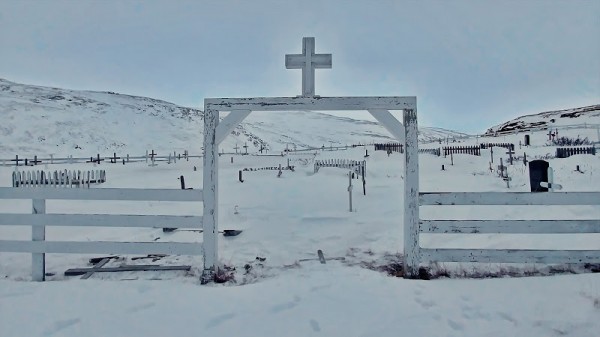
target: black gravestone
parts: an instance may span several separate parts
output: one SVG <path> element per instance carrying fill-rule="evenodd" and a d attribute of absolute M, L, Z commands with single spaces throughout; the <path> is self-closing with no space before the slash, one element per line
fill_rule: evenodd
<path fill-rule="evenodd" d="M 524 145 L 526 146 L 530 146 L 530 135 L 525 135 L 524 138 Z"/>
<path fill-rule="evenodd" d="M 531 192 L 547 192 L 549 188 L 545 188 L 539 185 L 542 182 L 548 182 L 548 172 L 549 162 L 542 160 L 535 160 L 529 162 L 529 168 L 530 184 Z"/>

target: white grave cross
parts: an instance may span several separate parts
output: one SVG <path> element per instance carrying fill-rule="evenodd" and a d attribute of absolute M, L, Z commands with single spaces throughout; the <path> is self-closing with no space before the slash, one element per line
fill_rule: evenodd
<path fill-rule="evenodd" d="M 285 63 L 286 69 L 302 69 L 302 96 L 306 97 L 309 96 L 315 96 L 315 69 L 318 68 L 332 68 L 332 54 L 315 54 L 315 37 L 303 37 L 303 54 L 285 54 Z"/>

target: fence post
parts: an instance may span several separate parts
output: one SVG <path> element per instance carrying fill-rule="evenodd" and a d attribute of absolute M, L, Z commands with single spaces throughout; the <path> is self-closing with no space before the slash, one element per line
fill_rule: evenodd
<path fill-rule="evenodd" d="M 403 119 L 405 138 L 405 168 L 404 201 L 404 254 L 403 269 L 405 278 L 417 278 L 420 260 L 419 231 L 419 176 L 418 153 L 418 136 L 417 113 L 416 108 L 413 110 L 408 109 L 403 111 Z"/>
<path fill-rule="evenodd" d="M 218 169 L 218 144 L 215 139 L 216 135 L 216 131 L 219 121 L 219 111 L 208 107 L 205 102 L 204 131 L 203 179 L 203 247 L 204 263 L 201 280 L 202 285 L 213 281 L 218 272 Z"/>
<path fill-rule="evenodd" d="M 32 253 L 32 281 L 45 281 L 45 253 Z M 32 241 L 45 241 L 45 226 L 37 226 L 33 225 L 32 228 Z M 32 199 L 32 214 L 45 214 L 45 199 Z"/>
<path fill-rule="evenodd" d="M 349 211 L 351 212 L 353 211 L 352 202 L 352 192 L 353 188 L 352 183 L 352 173 L 353 172 L 349 171 L 349 184 L 348 188 L 349 196 Z"/>

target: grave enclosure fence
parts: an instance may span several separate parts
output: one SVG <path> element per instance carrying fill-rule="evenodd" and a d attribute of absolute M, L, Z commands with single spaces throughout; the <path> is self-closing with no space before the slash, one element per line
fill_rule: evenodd
<path fill-rule="evenodd" d="M 572 155 L 587 154 L 595 155 L 596 151 L 595 147 L 577 147 L 575 148 L 557 148 L 556 151 L 556 158 L 566 158 L 572 156 Z"/>
<path fill-rule="evenodd" d="M 44 186 L 67 187 L 88 187 L 92 184 L 98 184 L 106 182 L 106 174 L 105 170 L 92 170 L 90 171 L 70 170 L 47 172 L 36 170 L 32 171 L 16 171 L 12 173 L 12 187 L 27 187 Z"/>
<path fill-rule="evenodd" d="M 511 143 L 482 143 L 479 145 L 481 149 L 487 149 L 493 147 L 502 147 L 511 150 L 515 151 L 515 145 Z"/>
<path fill-rule="evenodd" d="M 375 143 L 374 145 L 375 151 L 380 151 L 395 152 L 404 153 L 404 144 L 396 143 L 388 143 L 384 144 L 380 143 Z"/>
<path fill-rule="evenodd" d="M 481 155 L 481 148 L 478 146 L 453 146 L 451 147 L 444 147 L 442 148 L 445 158 L 447 155 L 454 154 L 467 154 L 479 156 Z"/>
<path fill-rule="evenodd" d="M 318 172 L 320 168 L 324 167 L 328 167 L 341 168 L 352 170 L 359 176 L 364 176 L 366 173 L 366 161 L 347 160 L 339 159 L 330 159 L 326 160 L 315 160 L 314 167 L 314 173 Z"/>
<path fill-rule="evenodd" d="M 419 149 L 419 153 L 424 153 L 433 155 L 437 156 L 439 156 L 441 155 L 441 151 L 440 148 L 435 148 L 437 149 Z"/>

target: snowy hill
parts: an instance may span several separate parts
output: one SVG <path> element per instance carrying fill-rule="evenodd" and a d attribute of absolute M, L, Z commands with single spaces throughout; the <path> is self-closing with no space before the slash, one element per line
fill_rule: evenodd
<path fill-rule="evenodd" d="M 600 105 L 592 105 L 583 107 L 561 110 L 544 112 L 536 114 L 523 116 L 492 127 L 487 130 L 485 135 L 504 134 L 530 130 L 543 130 L 549 127 L 561 127 L 582 124 L 600 124 Z"/>
<path fill-rule="evenodd" d="M 0 78 L 0 157 L 11 157 L 15 155 L 57 154 L 81 156 L 88 156 L 96 153 L 109 154 L 113 152 L 139 154 L 151 149 L 161 152 L 190 150 L 196 154 L 203 140 L 203 114 L 201 110 L 180 106 L 156 99 L 105 92 L 82 91 L 18 84 Z M 324 113 L 299 111 L 280 113 L 252 113 L 224 142 L 221 147 L 224 152 L 232 152 L 234 146 L 248 144 L 251 152 L 255 152 L 262 146 L 271 150 L 280 151 L 290 144 L 300 147 L 319 147 L 323 145 L 342 145 L 363 142 L 384 142 L 393 141 L 390 134 L 378 123 L 329 115 Z M 463 136 L 464 134 L 438 128 L 420 128 L 420 140 L 425 141 L 441 138 Z"/>

